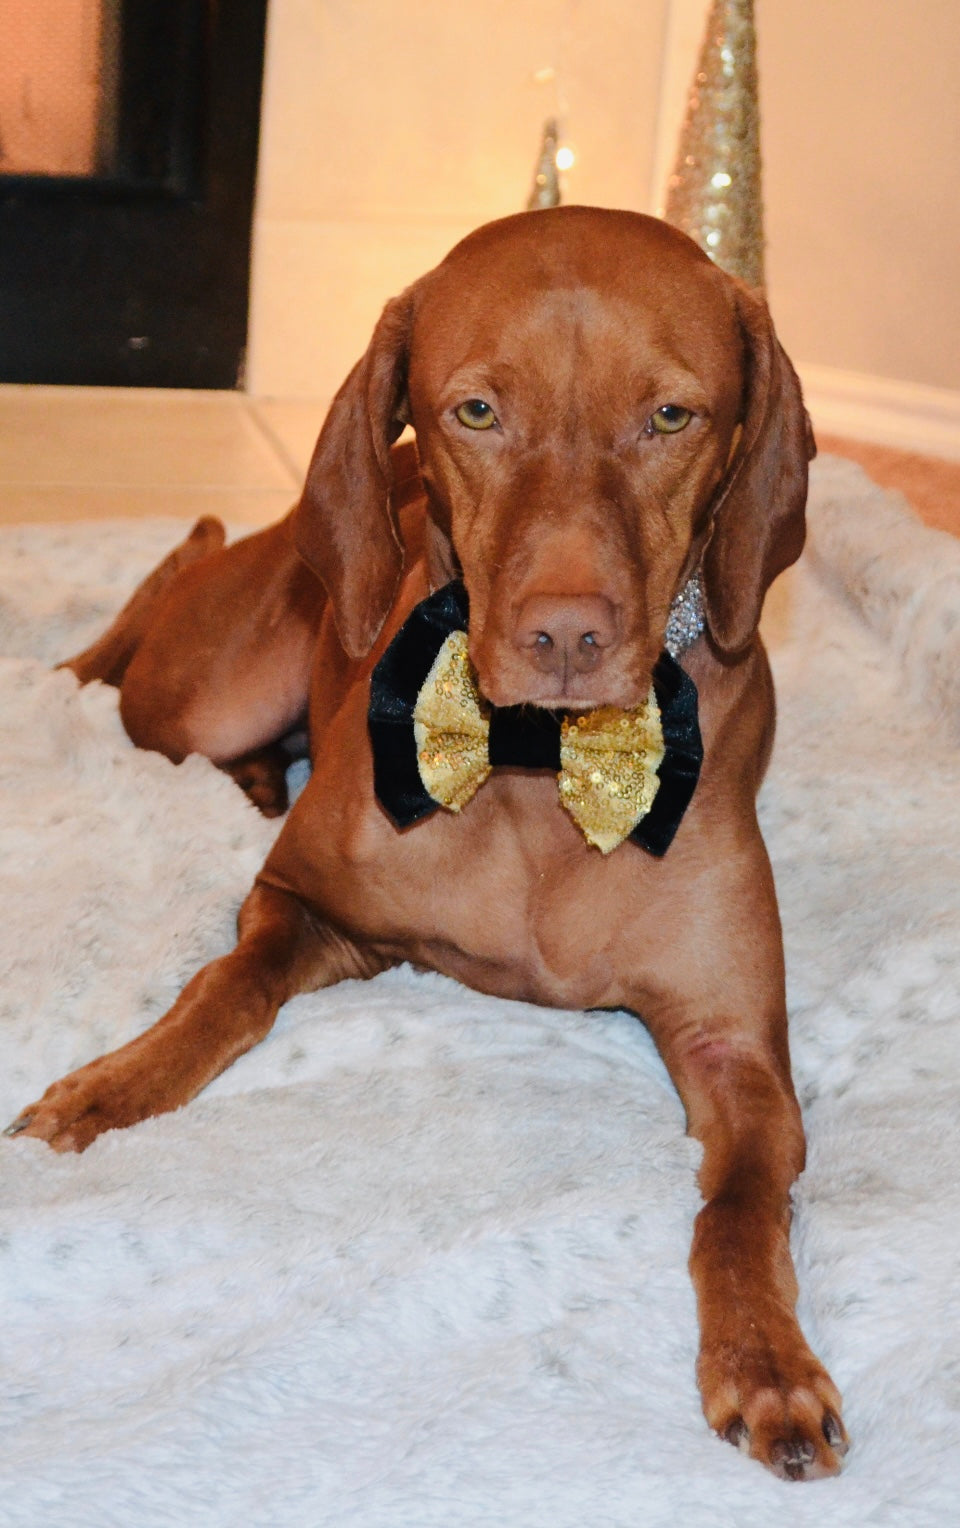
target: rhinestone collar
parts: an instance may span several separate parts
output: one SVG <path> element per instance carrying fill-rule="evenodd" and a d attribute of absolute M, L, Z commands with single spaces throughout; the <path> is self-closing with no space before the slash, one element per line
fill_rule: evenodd
<path fill-rule="evenodd" d="M 704 630 L 705 622 L 703 591 L 699 569 L 685 584 L 672 603 L 665 633 L 664 644 L 668 653 L 676 660 L 697 640 Z"/>

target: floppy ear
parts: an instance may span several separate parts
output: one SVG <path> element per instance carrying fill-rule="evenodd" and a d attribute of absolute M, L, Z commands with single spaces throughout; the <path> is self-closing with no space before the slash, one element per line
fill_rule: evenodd
<path fill-rule="evenodd" d="M 808 461 L 816 450 L 798 379 L 774 332 L 767 305 L 762 298 L 737 282 L 736 302 L 744 343 L 746 375 L 744 416 L 740 446 L 713 508 L 713 531 L 704 555 L 702 573 L 706 618 L 713 640 L 723 652 L 736 653 L 748 644 L 757 630 L 765 591 L 776 576 L 799 557 L 804 543 Z"/>
<path fill-rule="evenodd" d="M 386 305 L 366 352 L 337 393 L 320 433 L 293 521 L 293 535 L 298 552 L 318 575 L 330 598 L 342 645 L 350 658 L 361 658 L 372 648 L 392 605 L 402 569 L 403 556 L 391 500 L 392 477 L 390 447 L 406 423 L 405 389 L 407 350 L 412 319 L 412 288 Z"/>

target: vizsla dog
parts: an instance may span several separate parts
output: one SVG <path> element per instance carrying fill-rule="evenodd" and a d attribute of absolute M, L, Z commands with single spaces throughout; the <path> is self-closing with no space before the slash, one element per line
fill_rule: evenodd
<path fill-rule="evenodd" d="M 323 424 L 300 502 L 284 522 L 223 550 L 221 528 L 208 520 L 147 580 L 104 638 L 70 665 L 78 676 L 119 685 L 122 717 L 133 742 L 178 760 L 198 751 L 232 772 L 266 812 L 286 807 L 279 742 L 308 716 L 312 773 L 240 912 L 238 945 L 192 979 L 169 1013 L 139 1038 L 57 1082 L 9 1128 L 78 1151 L 102 1132 L 181 1107 L 266 1032 L 292 995 L 410 961 L 489 993 L 551 1006 L 629 1009 L 643 1019 L 664 1058 L 703 1151 L 702 1194 L 690 1261 L 702 1328 L 698 1375 L 706 1419 L 717 1432 L 789 1480 L 835 1474 L 846 1446 L 838 1393 L 799 1330 L 789 1239 L 791 1185 L 804 1164 L 804 1134 L 790 1075 L 781 934 L 773 883 L 754 808 L 775 725 L 771 676 L 756 629 L 766 588 L 802 549 L 808 460 L 814 449 L 797 379 L 774 334 L 764 301 L 717 269 L 683 234 L 642 215 L 573 207 L 514 216 L 480 229 L 387 307 Z M 588 842 L 551 767 L 500 763 L 460 810 L 437 809 L 403 827 L 383 806 L 372 753 L 371 688 L 412 613 L 445 588 L 462 589 L 467 669 L 484 715 L 547 725 L 572 715 L 582 733 L 605 708 L 632 717 L 648 702 L 672 612 L 702 589 L 703 618 L 677 647 L 680 666 L 696 689 L 703 763 L 670 845 Z M 390 447 L 409 422 L 417 444 Z"/>

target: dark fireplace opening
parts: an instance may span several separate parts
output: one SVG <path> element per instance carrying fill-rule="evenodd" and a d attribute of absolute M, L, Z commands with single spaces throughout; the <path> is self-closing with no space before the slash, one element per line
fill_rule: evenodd
<path fill-rule="evenodd" d="M 0 66 L 0 381 L 179 387 L 235 387 L 242 381 L 246 340 L 251 233 L 267 0 L 7 0 L 5 51 Z"/>

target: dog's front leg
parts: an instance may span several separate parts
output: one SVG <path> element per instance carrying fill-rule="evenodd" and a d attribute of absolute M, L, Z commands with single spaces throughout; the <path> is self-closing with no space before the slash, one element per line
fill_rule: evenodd
<path fill-rule="evenodd" d="M 378 969 L 344 938 L 314 920 L 299 899 L 273 887 L 257 883 L 240 910 L 238 944 L 232 952 L 204 967 L 190 982 L 169 1012 L 142 1035 L 52 1084 L 40 1100 L 23 1111 L 5 1133 L 41 1138 L 59 1151 L 82 1151 L 100 1134 L 182 1106 L 268 1032 L 282 1003 L 298 993 L 329 985 L 348 976 L 366 976 Z"/>
<path fill-rule="evenodd" d="M 701 1339 L 697 1373 L 705 1416 L 714 1430 L 786 1479 L 813 1479 L 838 1472 L 847 1445 L 837 1389 L 806 1343 L 795 1315 L 797 1284 L 789 1246 L 790 1187 L 804 1165 L 805 1139 L 789 1069 L 781 937 L 769 868 L 762 847 L 716 873 L 681 928 L 670 933 L 669 974 L 663 972 L 641 1008 L 684 1103 L 690 1133 L 704 1144 L 700 1183 L 705 1203 L 696 1220 L 690 1263 L 697 1298 Z"/>

